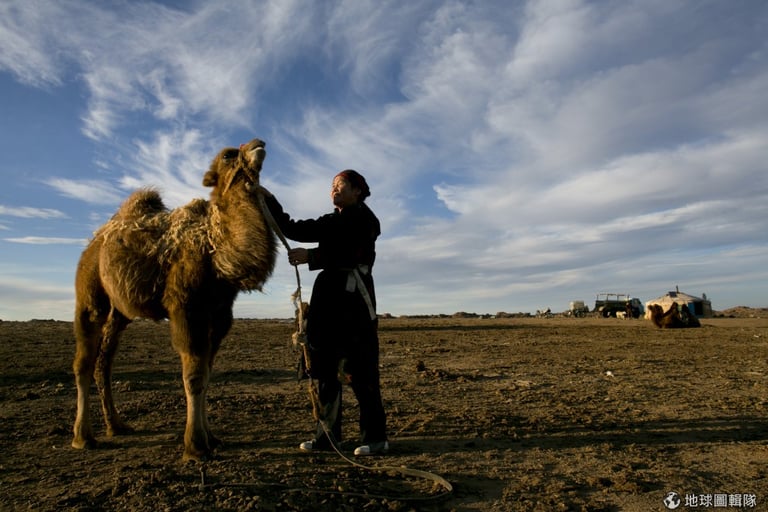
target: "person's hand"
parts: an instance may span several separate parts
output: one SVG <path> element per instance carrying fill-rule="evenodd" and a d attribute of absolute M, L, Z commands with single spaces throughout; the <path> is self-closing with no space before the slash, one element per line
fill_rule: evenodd
<path fill-rule="evenodd" d="M 305 248 L 295 248 L 288 251 L 288 257 L 290 265 L 296 265 L 303 264 L 308 262 L 308 250 Z"/>

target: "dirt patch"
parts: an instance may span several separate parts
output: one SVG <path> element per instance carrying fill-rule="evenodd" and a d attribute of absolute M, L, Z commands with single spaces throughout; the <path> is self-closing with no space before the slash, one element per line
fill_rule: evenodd
<path fill-rule="evenodd" d="M 703 320 L 703 328 L 660 332 L 644 320 L 588 319 L 443 319 L 384 319 L 380 325 L 383 391 L 389 418 L 391 455 L 365 461 L 438 473 L 454 485 L 453 493 L 442 497 L 440 488 L 428 481 L 386 472 L 371 472 L 351 466 L 335 454 L 305 455 L 295 448 L 314 431 L 305 385 L 296 383 L 289 321 L 237 320 L 216 361 L 209 399 L 210 424 L 225 444 L 205 466 L 181 462 L 185 407 L 178 357 L 172 352 L 165 323 L 135 322 L 126 331 L 116 359 L 114 374 L 117 406 L 137 432 L 130 436 L 105 439 L 97 399 L 91 403 L 99 449 L 81 452 L 70 447 L 76 392 L 70 368 L 74 347 L 71 322 L 0 322 L 0 422 L 0 510 L 274 510 L 367 511 L 664 510 L 663 497 L 674 490 L 693 509 L 693 499 L 726 499 L 724 509 L 768 510 L 768 318 L 720 318 Z M 344 451 L 350 453 L 357 437 L 356 403 L 347 391 Z"/>

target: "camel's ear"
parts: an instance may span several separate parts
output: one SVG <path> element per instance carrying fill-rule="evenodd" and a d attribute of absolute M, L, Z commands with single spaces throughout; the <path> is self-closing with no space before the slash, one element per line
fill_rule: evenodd
<path fill-rule="evenodd" d="M 218 171 L 211 169 L 204 176 L 203 181 L 203 185 L 209 187 L 213 187 L 217 184 L 218 178 Z"/>

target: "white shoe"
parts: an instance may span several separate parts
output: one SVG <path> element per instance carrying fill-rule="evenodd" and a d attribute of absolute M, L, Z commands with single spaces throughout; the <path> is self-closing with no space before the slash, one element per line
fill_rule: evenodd
<path fill-rule="evenodd" d="M 354 456 L 367 456 L 377 454 L 382 454 L 387 453 L 389 449 L 389 445 L 387 441 L 381 442 L 375 442 L 370 444 L 357 447 L 354 451 Z"/>
<path fill-rule="evenodd" d="M 329 443 L 320 441 L 314 439 L 300 443 L 299 448 L 300 450 L 305 452 L 322 451 L 328 451 L 333 450 Z"/>

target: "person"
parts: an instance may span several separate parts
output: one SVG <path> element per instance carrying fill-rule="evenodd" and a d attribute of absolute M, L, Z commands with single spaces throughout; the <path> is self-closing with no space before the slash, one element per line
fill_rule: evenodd
<path fill-rule="evenodd" d="M 338 443 L 342 440 L 341 376 L 350 385 L 359 404 L 360 445 L 354 451 L 355 455 L 381 454 L 389 450 L 386 432 L 386 418 L 380 388 L 378 323 L 372 270 L 376 254 L 375 242 L 380 234 L 380 222 L 364 201 L 371 193 L 364 177 L 354 170 L 348 169 L 337 174 L 333 180 L 330 194 L 335 210 L 316 219 L 293 220 L 274 196 L 265 191 L 265 202 L 276 222 L 286 237 L 299 242 L 318 244 L 313 248 L 294 248 L 287 253 L 291 265 L 308 264 L 309 270 L 321 270 L 314 281 L 306 323 L 306 338 L 309 349 L 309 372 L 316 385 L 320 420 L 314 438 L 300 444 L 301 451 L 332 450 L 332 443 L 323 427 L 322 420 Z"/>

